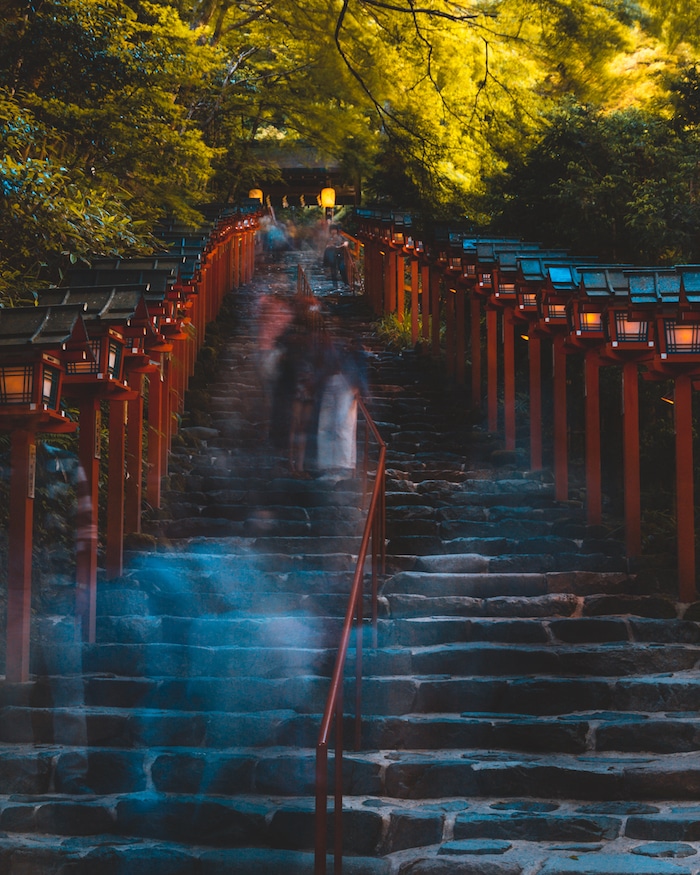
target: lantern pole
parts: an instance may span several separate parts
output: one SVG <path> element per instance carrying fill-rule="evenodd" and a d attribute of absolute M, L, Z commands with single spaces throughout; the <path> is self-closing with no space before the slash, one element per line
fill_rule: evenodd
<path fill-rule="evenodd" d="M 554 460 L 555 500 L 564 501 L 568 500 L 568 445 L 567 422 L 567 397 L 566 374 L 567 357 L 565 350 L 565 337 L 561 334 L 556 334 L 553 338 L 553 365 L 554 377 L 553 384 L 554 406 Z"/>
<path fill-rule="evenodd" d="M 121 577 L 123 569 L 125 487 L 125 432 L 126 402 L 121 400 L 109 401 L 109 466 L 108 475 L 109 489 L 107 499 L 107 518 L 105 564 L 106 575 L 109 580 Z"/>
<path fill-rule="evenodd" d="M 498 426 L 498 361 L 497 348 L 498 312 L 495 308 L 487 306 L 486 311 L 487 345 L 487 402 L 488 430 L 492 433 L 496 433 Z"/>
<path fill-rule="evenodd" d="M 679 593 L 681 601 L 688 602 L 696 601 L 695 517 L 693 464 L 692 405 L 692 380 L 687 374 L 676 375 L 674 387 L 674 403 L 676 462 L 676 499 Z"/>
<path fill-rule="evenodd" d="M 421 297 L 420 301 L 421 307 L 421 335 L 423 340 L 427 342 L 430 340 L 430 266 L 426 263 L 422 263 L 420 270 Z"/>
<path fill-rule="evenodd" d="M 101 428 L 99 399 L 93 392 L 82 394 L 79 403 L 79 431 L 78 450 L 79 462 L 77 532 L 76 571 L 77 596 L 76 615 L 80 618 L 83 638 L 86 642 L 94 642 L 96 633 L 96 593 L 99 471 Z"/>
<path fill-rule="evenodd" d="M 587 524 L 593 526 L 600 525 L 602 520 L 601 466 L 600 403 L 600 361 L 597 351 L 587 350 L 584 357 L 585 379 L 585 462 Z"/>
<path fill-rule="evenodd" d="M 414 348 L 418 340 L 419 297 L 419 266 L 417 258 L 411 258 L 410 265 L 411 287 L 411 334 L 412 344 Z"/>
<path fill-rule="evenodd" d="M 35 435 L 25 427 L 12 430 L 11 442 L 10 509 L 8 535 L 11 548 L 8 552 L 7 636 L 6 645 L 6 681 L 25 683 L 29 678 L 30 627 L 31 608 L 32 539 L 36 454 Z"/>
<path fill-rule="evenodd" d="M 125 497 L 125 529 L 127 533 L 141 533 L 141 527 L 143 442 L 142 438 L 144 409 L 143 388 L 143 374 L 133 376 L 134 384 L 138 386 L 138 395 L 133 399 L 127 402 L 127 420 L 125 456 L 126 462 Z"/>
<path fill-rule="evenodd" d="M 628 558 L 638 557 L 641 553 L 641 510 L 639 414 L 638 366 L 636 361 L 628 361 L 623 364 L 623 454 L 626 549 Z"/>
<path fill-rule="evenodd" d="M 463 284 L 458 282 L 456 289 L 455 309 L 456 323 L 456 382 L 459 387 L 464 387 L 466 375 L 466 316 L 465 312 L 466 302 L 465 298 L 466 292 Z"/>
<path fill-rule="evenodd" d="M 534 326 L 531 326 L 528 342 L 529 388 L 530 403 L 529 408 L 530 430 L 530 467 L 532 471 L 541 471 L 543 466 L 542 455 L 542 392 L 541 369 L 541 339 L 536 333 Z"/>
<path fill-rule="evenodd" d="M 481 306 L 480 297 L 472 289 L 470 302 L 471 342 L 471 404 L 474 409 L 481 409 L 481 384 L 482 380 L 481 357 Z"/>
<path fill-rule="evenodd" d="M 516 449 L 515 383 L 515 345 L 514 324 L 511 307 L 505 307 L 502 314 L 503 324 L 504 390 L 504 423 L 505 449 L 512 452 Z"/>
<path fill-rule="evenodd" d="M 429 273 L 430 304 L 432 321 L 431 324 L 431 351 L 434 356 L 439 356 L 440 352 L 440 314 L 441 282 L 439 269 L 431 265 Z"/>

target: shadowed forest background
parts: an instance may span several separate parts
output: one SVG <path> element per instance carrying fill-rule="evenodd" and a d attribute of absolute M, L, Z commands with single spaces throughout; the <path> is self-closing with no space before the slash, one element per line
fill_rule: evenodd
<path fill-rule="evenodd" d="M 365 203 L 380 199 L 422 215 L 470 223 L 476 230 L 514 234 L 619 261 L 669 263 L 699 259 L 700 75 L 696 62 L 700 38 L 700 15 L 686 0 L 485 0 L 478 2 L 347 0 L 202 0 L 196 3 L 137 0 L 4 0 L 0 8 L 0 188 L 0 305 L 29 300 L 38 280 L 57 281 L 66 265 L 88 254 L 144 252 L 154 223 L 166 213 L 196 220 L 195 205 L 206 200 L 231 201 L 280 176 L 273 155 L 309 147 L 341 164 L 348 181 L 360 182 Z"/>

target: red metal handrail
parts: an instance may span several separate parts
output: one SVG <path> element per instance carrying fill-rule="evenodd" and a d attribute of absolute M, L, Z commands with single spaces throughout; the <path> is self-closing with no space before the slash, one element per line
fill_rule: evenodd
<path fill-rule="evenodd" d="M 342 874 L 342 833 L 343 691 L 344 671 L 353 625 L 355 619 L 356 656 L 355 749 L 359 748 L 361 728 L 361 700 L 364 568 L 370 544 L 372 549 L 371 598 L 373 646 L 377 646 L 377 596 L 379 575 L 385 573 L 385 473 L 386 447 L 364 403 L 360 399 L 359 409 L 365 420 L 364 465 L 364 483 L 368 475 L 369 438 L 371 433 L 379 449 L 374 483 L 367 511 L 367 515 L 329 692 L 318 738 L 316 750 L 315 829 L 315 875 L 326 875 L 328 776 L 328 749 L 332 725 L 335 724 L 334 841 L 334 875 Z"/>
<path fill-rule="evenodd" d="M 301 297 L 308 298 L 313 296 L 313 291 L 302 265 L 297 265 L 297 294 Z"/>
<path fill-rule="evenodd" d="M 345 265 L 347 283 L 354 294 L 363 292 L 363 285 L 362 272 L 360 264 L 361 241 L 343 231 L 341 236 L 348 242 L 348 246 L 343 248 L 343 254 Z"/>

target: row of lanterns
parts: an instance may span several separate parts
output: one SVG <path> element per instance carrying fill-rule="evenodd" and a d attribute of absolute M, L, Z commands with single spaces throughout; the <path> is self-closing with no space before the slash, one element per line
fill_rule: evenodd
<path fill-rule="evenodd" d="M 321 190 L 317 198 L 318 206 L 325 210 L 327 219 L 332 219 L 336 202 L 336 192 L 334 188 L 329 185 Z M 259 188 L 254 188 L 249 190 L 248 195 L 249 200 L 263 204 L 264 196 L 263 191 Z"/>
<path fill-rule="evenodd" d="M 671 268 L 643 268 L 620 264 L 604 265 L 593 258 L 573 257 L 566 252 L 511 238 L 485 238 L 436 226 L 429 239 L 418 239 L 412 215 L 385 210 L 358 209 L 358 237 L 364 242 L 367 289 L 375 310 L 396 310 L 402 320 L 406 268 L 398 267 L 398 258 L 420 266 L 411 270 L 412 320 L 416 324 L 414 309 L 438 322 L 440 305 L 446 315 L 448 337 L 453 336 L 454 374 L 459 378 L 464 367 L 467 323 L 471 334 L 473 404 L 481 404 L 481 323 L 486 325 L 487 413 L 489 430 L 497 431 L 499 405 L 502 399 L 506 449 L 515 449 L 515 342 L 518 334 L 528 340 L 530 409 L 530 468 L 542 468 L 542 430 L 541 341 L 546 340 L 552 344 L 553 364 L 555 495 L 562 501 L 568 497 L 566 382 L 566 357 L 576 352 L 584 356 L 586 375 L 586 462 L 588 522 L 598 524 L 601 513 L 600 457 L 599 368 L 613 363 L 623 366 L 625 512 L 627 551 L 630 558 L 641 554 L 639 464 L 638 380 L 640 363 L 649 379 L 675 380 L 676 467 L 679 580 L 682 598 L 695 599 L 694 499 L 688 471 L 693 469 L 691 391 L 700 371 L 700 266 L 682 265 Z M 424 276 L 420 296 L 417 289 L 417 274 Z M 471 306 L 471 318 L 467 319 L 467 299 Z M 433 347 L 440 342 L 435 332 Z"/>
<path fill-rule="evenodd" d="M 79 432 L 79 528 L 88 533 L 76 555 L 76 610 L 83 638 L 94 641 L 96 612 L 97 520 L 102 400 L 109 403 L 109 484 L 107 500 L 106 576 L 117 577 L 122 573 L 124 532 L 140 532 L 142 485 L 150 506 L 160 507 L 160 481 L 166 469 L 169 444 L 207 323 L 215 317 L 225 293 L 252 278 L 258 209 L 250 207 L 214 212 L 210 227 L 195 233 L 173 224 L 162 228 L 163 253 L 136 259 L 95 258 L 89 268 L 75 268 L 68 274 L 68 286 L 39 291 L 36 306 L 0 309 L 0 430 L 11 435 L 10 517 L 9 522 L 7 680 L 22 681 L 28 677 L 33 503 L 37 432 Z M 146 483 L 142 484 L 144 404 L 144 379 L 148 380 Z M 66 414 L 65 400 L 78 409 L 77 422 Z"/>

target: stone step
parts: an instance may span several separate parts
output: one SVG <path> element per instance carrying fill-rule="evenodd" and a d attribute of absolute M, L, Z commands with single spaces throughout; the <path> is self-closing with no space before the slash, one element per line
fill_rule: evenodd
<path fill-rule="evenodd" d="M 151 791 L 102 799 L 49 797 L 38 806 L 33 800 L 9 799 L 0 813 L 0 830 L 10 829 L 26 836 L 34 833 L 55 836 L 108 837 L 111 846 L 122 837 L 174 842 L 200 847 L 241 848 L 282 846 L 287 849 L 311 850 L 314 844 L 313 811 L 307 804 L 287 805 L 272 802 L 264 797 L 232 798 L 211 795 L 159 793 Z M 374 854 L 379 844 L 383 818 L 376 810 L 356 808 L 343 813 L 345 849 L 357 854 Z M 368 871 L 388 871 L 371 867 Z"/>
<path fill-rule="evenodd" d="M 583 754 L 491 752 L 431 749 L 423 751 L 385 751 L 346 754 L 343 767 L 343 788 L 349 810 L 352 797 L 367 814 L 373 809 L 362 804 L 366 796 L 379 797 L 390 802 L 459 799 L 463 810 L 484 799 L 542 799 L 555 801 L 577 799 L 600 804 L 599 815 L 610 803 L 620 808 L 629 804 L 674 801 L 658 824 L 656 813 L 629 815 L 619 820 L 629 837 L 650 840 L 698 840 L 698 793 L 700 767 L 696 753 L 646 755 L 634 753 Z M 116 797 L 131 780 L 142 783 L 145 790 L 127 794 L 121 802 L 126 807 L 149 803 L 152 817 L 168 808 L 168 803 L 189 805 L 179 795 L 220 792 L 225 787 L 238 791 L 219 800 L 227 808 L 241 805 L 241 794 L 261 793 L 273 797 L 310 796 L 302 802 L 312 811 L 315 774 L 314 749 L 299 749 L 290 753 L 270 748 L 256 751 L 253 763 L 245 751 L 217 750 L 206 755 L 202 747 L 183 747 L 153 751 L 150 757 L 143 751 L 86 749 L 61 750 L 48 745 L 43 757 L 31 751 L 24 761 L 8 759 L 10 787 L 16 788 L 11 805 L 0 810 L 0 829 L 24 832 L 41 808 L 33 797 L 54 792 L 59 798 L 48 796 L 45 804 L 73 802 L 60 797 L 62 792 L 86 794 L 83 803 L 100 810 L 99 802 L 88 798 L 93 793 L 109 795 L 112 812 L 121 805 Z M 501 838 L 493 830 L 506 830 L 510 818 L 514 832 L 518 830 L 517 817 L 507 810 L 484 817 L 470 812 L 456 838 Z M 254 806 L 266 818 L 264 799 Z M 47 828 L 50 822 L 46 809 L 39 817 Z M 88 822 L 80 833 L 86 834 L 96 827 Z M 139 800 L 138 792 L 143 792 L 147 799 Z M 128 832 L 134 825 L 120 827 Z"/>
<path fill-rule="evenodd" d="M 496 618 L 491 615 L 472 618 L 434 616 L 378 621 L 378 638 L 382 647 L 396 646 L 415 647 L 482 641 L 518 644 L 639 642 L 648 644 L 683 643 L 700 644 L 700 629 L 696 622 L 680 620 L 668 621 L 633 617 L 545 616 L 541 618 Z M 283 640 L 293 646 L 302 643 L 333 647 L 339 642 L 342 619 L 338 616 L 305 616 L 302 621 L 298 616 L 216 616 L 192 618 L 122 613 L 118 616 L 99 614 L 97 624 L 97 637 L 100 642 L 149 643 L 178 642 L 211 646 L 228 643 L 246 646 Z M 65 621 L 66 630 L 56 629 L 62 620 L 47 618 L 38 622 L 39 636 L 45 630 L 45 641 L 57 637 L 63 641 L 73 641 L 75 633 L 73 621 Z M 491 599 L 481 603 L 485 615 Z M 371 634 L 366 620 L 366 634 Z"/>
<path fill-rule="evenodd" d="M 197 554 L 173 553 L 161 554 L 147 565 L 133 568 L 127 576 L 118 582 L 102 581 L 98 584 L 98 613 L 121 615 L 128 612 L 129 599 L 137 598 L 136 605 L 146 605 L 149 595 L 167 593 L 231 593 L 234 574 L 237 594 L 253 593 L 262 594 L 286 593 L 297 595 L 301 593 L 314 594 L 348 594 L 354 571 L 338 570 L 299 569 L 275 572 L 249 567 L 237 557 L 201 554 L 199 560 Z M 227 568 L 226 573 L 215 573 L 223 567 Z"/>
<path fill-rule="evenodd" d="M 484 613 L 491 607 L 491 615 L 474 618 L 427 616 L 396 620 L 390 625 L 383 620 L 379 627 L 380 640 L 387 644 L 391 643 L 410 647 L 474 641 L 488 641 L 508 643 L 600 643 L 620 641 L 655 643 L 700 643 L 700 628 L 696 622 L 680 620 L 661 620 L 630 616 L 617 616 L 603 617 L 593 616 L 559 617 L 552 615 L 539 618 L 504 618 L 493 616 L 495 606 L 490 605 L 491 600 L 483 600 Z"/>
<path fill-rule="evenodd" d="M 556 617 L 571 617 L 578 612 L 589 618 L 617 614 L 626 614 L 657 619 L 665 617 L 674 622 L 680 607 L 667 598 L 654 596 L 612 596 L 599 595 L 581 598 L 569 593 L 553 593 L 540 596 L 507 596 L 488 598 L 465 596 L 439 596 L 433 597 L 398 593 L 384 595 L 391 617 L 402 618 L 428 616 L 473 618 L 486 617 L 530 618 L 551 616 Z"/>
<path fill-rule="evenodd" d="M 234 613 L 256 617 L 267 615 L 283 615 L 302 619 L 308 616 L 344 616 L 347 608 L 348 597 L 346 592 L 323 594 L 302 592 L 259 593 L 247 592 L 196 592 L 189 594 L 176 591 L 150 595 L 148 599 L 149 610 L 154 613 L 166 614 L 174 617 L 211 616 Z M 331 571 L 351 569 L 353 565 L 352 556 L 335 555 L 328 557 L 298 557 L 298 563 L 287 563 L 306 569 L 313 565 L 322 568 L 325 564 Z M 285 556 L 281 555 L 275 556 L 263 556 L 258 559 L 261 568 L 283 568 Z M 364 614 L 369 617 L 371 610 L 370 597 L 366 595 L 364 599 Z M 377 605 L 381 615 L 385 613 L 386 606 L 383 600 Z"/>
<path fill-rule="evenodd" d="M 253 538 L 279 539 L 292 538 L 309 538 L 310 552 L 319 551 L 318 539 L 339 537 L 352 538 L 361 534 L 360 524 L 356 523 L 351 527 L 334 519 L 302 522 L 275 518 L 262 512 L 241 520 L 237 519 L 239 508 L 231 509 L 218 507 L 202 508 L 199 515 L 188 517 L 184 516 L 172 522 L 161 522 L 159 528 L 164 537 L 175 540 L 184 538 L 201 537 L 227 537 L 244 539 Z M 276 549 L 277 544 L 273 543 L 271 548 Z M 223 514 L 219 518 L 212 514 Z"/>
<path fill-rule="evenodd" d="M 96 871 L 117 875 L 134 875 L 142 872 L 161 873 L 165 875 L 191 875 L 202 872 L 212 875 L 279 875 L 286 872 L 295 875 L 314 875 L 314 853 L 266 847 L 214 848 L 194 843 L 167 842 L 134 837 L 130 839 L 122 837 L 117 843 L 113 834 L 109 832 L 102 836 L 71 836 L 70 842 L 58 842 L 54 836 L 35 833 L 0 836 L 0 867 L 7 866 L 7 873 L 26 872 L 35 875 L 55 875 L 59 871 L 70 871 L 71 875 L 95 875 Z M 348 855 L 342 864 L 345 875 L 389 875 L 390 862 L 386 859 Z M 326 871 L 332 872 L 333 862 L 329 855 Z"/>
<path fill-rule="evenodd" d="M 509 677 L 484 675 L 480 677 L 363 678 L 363 714 L 402 715 L 413 713 L 475 713 L 547 715 L 568 714 L 599 709 L 619 711 L 655 711 L 659 709 L 677 713 L 693 712 L 697 698 L 698 675 L 695 671 L 635 677 L 587 677 L 525 676 L 515 674 Z"/>
<path fill-rule="evenodd" d="M 264 489 L 260 488 L 249 489 L 245 480 L 236 481 L 232 478 L 222 477 L 207 477 L 188 475 L 184 477 L 183 489 L 187 494 L 204 492 L 212 496 L 213 501 L 219 493 L 239 493 L 242 503 L 247 503 L 255 507 L 290 505 L 304 508 L 333 506 L 358 507 L 360 493 L 354 489 L 347 489 L 348 481 L 342 481 L 337 484 L 328 483 L 322 488 L 308 488 L 309 481 L 301 479 L 289 482 L 294 484 L 294 488 L 276 483 Z"/>
<path fill-rule="evenodd" d="M 567 719 L 575 719 L 579 712 L 602 714 L 637 713 L 683 715 L 696 713 L 698 674 L 694 671 L 629 678 L 607 677 L 483 676 L 470 678 L 427 677 L 365 677 L 362 685 L 363 715 L 382 717 L 439 714 L 463 715 L 488 714 L 494 717 L 555 717 L 562 714 Z M 223 712 L 266 711 L 272 702 L 277 709 L 318 715 L 323 709 L 328 691 L 328 676 L 300 675 L 292 677 L 194 677 L 176 678 L 156 675 L 131 677 L 105 673 L 94 675 L 70 674 L 70 665 L 56 667 L 54 674 L 26 688 L 10 686 L 2 690 L 2 705 L 48 707 L 53 703 L 71 706 L 189 710 L 200 711 L 207 708 Z M 354 695 L 354 681 L 348 679 L 346 692 L 349 702 Z"/>
<path fill-rule="evenodd" d="M 607 642 L 592 644 L 504 644 L 489 641 L 445 644 L 421 647 L 365 649 L 362 665 L 367 676 L 383 676 L 390 678 L 447 675 L 453 677 L 522 675 L 620 677 L 629 677 L 666 672 L 694 671 L 700 661 L 700 644 L 658 644 L 622 642 Z M 76 644 L 71 649 L 71 658 L 82 664 L 82 670 L 91 673 L 113 672 L 120 675 L 145 676 L 155 671 L 160 677 L 177 676 L 192 677 L 217 675 L 271 677 L 293 674 L 326 673 L 332 663 L 333 653 L 313 642 L 308 646 L 293 646 L 278 641 L 275 646 L 239 646 L 235 644 L 220 644 L 214 647 L 186 643 L 118 644 Z M 67 657 L 68 645 L 48 642 L 38 649 L 33 670 L 40 674 L 60 665 L 62 656 Z"/>
<path fill-rule="evenodd" d="M 414 535 L 396 536 L 390 539 L 387 550 L 391 553 L 419 556 L 439 554 L 479 554 L 502 559 L 506 555 L 521 556 L 523 561 L 533 561 L 532 557 L 543 557 L 543 562 L 548 559 L 558 562 L 560 557 L 576 557 L 573 569 L 579 568 L 586 570 L 587 560 L 597 560 L 603 563 L 613 563 L 623 570 L 628 566 L 617 541 L 599 541 L 595 540 L 579 542 L 573 539 L 547 535 L 514 539 L 503 536 L 441 538 L 439 534 L 429 535 Z"/>

